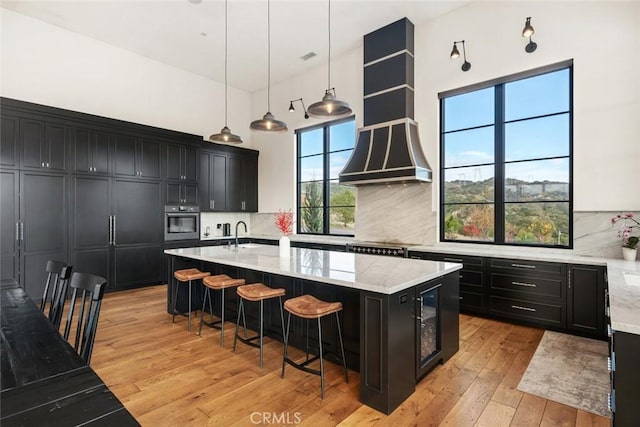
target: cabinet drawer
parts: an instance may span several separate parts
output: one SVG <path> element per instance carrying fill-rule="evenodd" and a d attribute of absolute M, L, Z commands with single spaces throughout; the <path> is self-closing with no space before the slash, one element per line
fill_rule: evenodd
<path fill-rule="evenodd" d="M 545 273 L 566 274 L 566 264 L 521 260 L 513 260 L 492 258 L 490 264 L 491 270 L 499 270 L 504 269 L 528 272 L 533 274 L 538 273 Z"/>
<path fill-rule="evenodd" d="M 524 319 L 535 320 L 539 322 L 561 326 L 562 324 L 562 308 L 560 305 L 546 304 L 538 302 L 534 302 L 518 299 L 492 296 L 490 300 L 490 310 L 491 312 L 504 314 L 514 318 L 520 318 Z"/>
<path fill-rule="evenodd" d="M 483 273 L 480 271 L 473 271 L 464 269 L 460 271 L 459 279 L 461 285 L 468 285 L 478 287 L 483 287 L 482 279 Z"/>
<path fill-rule="evenodd" d="M 510 275 L 495 273 L 491 273 L 491 288 L 496 289 L 521 292 L 534 295 L 557 297 L 562 297 L 562 280 L 545 277 L 529 277 L 514 275 Z"/>
<path fill-rule="evenodd" d="M 484 302 L 484 295 L 479 293 L 471 292 L 460 289 L 460 309 L 465 310 L 477 312 L 478 311 L 484 311 L 486 310 Z"/>

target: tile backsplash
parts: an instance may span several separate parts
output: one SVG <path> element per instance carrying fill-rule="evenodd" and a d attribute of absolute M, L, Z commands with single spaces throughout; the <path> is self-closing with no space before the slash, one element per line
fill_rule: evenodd
<path fill-rule="evenodd" d="M 218 229 L 217 224 L 231 223 L 231 235 L 234 236 L 235 230 L 235 226 L 238 221 L 244 221 L 247 225 L 247 233 L 244 232 L 244 228 L 240 225 L 238 236 L 246 235 L 252 232 L 251 225 L 251 214 L 247 213 L 204 212 L 200 216 L 201 223 L 200 226 L 200 231 L 201 239 L 208 239 L 223 236 L 223 232 L 222 227 Z M 208 230 L 209 236 L 205 236 Z"/>

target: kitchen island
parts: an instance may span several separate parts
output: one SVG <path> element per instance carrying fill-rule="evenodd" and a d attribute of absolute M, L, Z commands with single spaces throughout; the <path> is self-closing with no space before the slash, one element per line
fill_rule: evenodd
<path fill-rule="evenodd" d="M 261 282 L 271 287 L 285 288 L 285 299 L 305 294 L 310 294 L 327 301 L 339 301 L 343 303 L 342 322 L 344 344 L 348 368 L 360 371 L 360 401 L 388 415 L 414 392 L 416 383 L 439 363 L 444 363 L 458 351 L 459 273 L 462 264 L 407 259 L 291 247 L 288 257 L 279 257 L 279 247 L 253 244 L 242 244 L 237 247 L 231 246 L 200 247 L 166 250 L 165 254 L 170 257 L 170 270 L 194 267 L 216 274 L 222 274 L 245 279 L 247 283 Z M 282 328 L 279 311 L 275 305 L 265 310 L 265 333 L 274 338 L 282 340 Z M 302 319 L 292 319 L 290 344 L 304 349 L 306 329 Z M 331 353 L 339 354 L 336 328 L 328 322 L 323 327 L 323 344 Z M 237 298 L 234 292 L 229 292 L 225 301 L 226 319 L 235 319 Z M 247 311 L 247 323 L 254 329 L 258 321 L 256 312 Z M 171 283 L 168 289 L 168 298 L 173 292 Z"/>

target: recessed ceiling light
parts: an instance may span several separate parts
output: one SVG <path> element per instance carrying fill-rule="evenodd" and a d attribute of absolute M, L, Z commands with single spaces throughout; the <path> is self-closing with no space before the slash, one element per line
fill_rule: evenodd
<path fill-rule="evenodd" d="M 300 57 L 300 59 L 306 61 L 318 55 L 314 52 L 310 52 Z"/>
<path fill-rule="evenodd" d="M 201 0 L 188 0 L 190 3 L 195 4 L 199 4 L 203 1 Z"/>
<path fill-rule="evenodd" d="M 201 32 L 200 35 L 204 37 L 208 36 L 207 35 L 207 33 L 205 32 Z"/>

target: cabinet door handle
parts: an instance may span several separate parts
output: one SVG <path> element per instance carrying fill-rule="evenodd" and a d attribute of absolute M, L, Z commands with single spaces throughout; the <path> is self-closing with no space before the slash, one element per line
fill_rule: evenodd
<path fill-rule="evenodd" d="M 112 230 L 112 245 L 115 246 L 116 244 L 116 216 L 114 215 L 111 217 L 113 218 L 112 223 L 113 223 Z"/>
<path fill-rule="evenodd" d="M 112 245 L 113 243 L 113 218 L 110 214 L 108 221 L 108 228 L 109 226 L 108 235 L 108 245 Z"/>
<path fill-rule="evenodd" d="M 512 285 L 520 286 L 525 287 L 531 287 L 535 288 L 538 286 L 535 284 L 523 282 L 511 281 Z"/>
<path fill-rule="evenodd" d="M 520 264 L 512 263 L 511 265 L 512 267 L 521 268 L 535 269 L 537 267 L 534 265 Z"/>
<path fill-rule="evenodd" d="M 458 258 L 448 258 L 447 257 L 443 258 L 444 261 L 455 262 L 463 262 L 463 260 Z"/>
<path fill-rule="evenodd" d="M 19 220 L 16 224 L 15 231 L 16 241 L 18 241 L 20 240 L 20 236 L 19 227 L 20 223 Z"/>
<path fill-rule="evenodd" d="M 48 168 L 50 167 L 50 163 L 48 161 L 46 164 L 47 169 Z"/>
<path fill-rule="evenodd" d="M 215 200 L 212 200 L 211 203 L 211 209 L 214 210 L 215 208 Z"/>
<path fill-rule="evenodd" d="M 42 162 L 41 164 L 41 168 L 42 166 L 44 169 L 45 165 L 45 162 Z"/>
<path fill-rule="evenodd" d="M 20 225 L 20 240 L 23 241 L 24 241 L 24 224 L 21 220 Z"/>
<path fill-rule="evenodd" d="M 537 310 L 533 308 L 520 306 L 516 305 L 512 305 L 511 308 L 520 310 L 532 312 L 536 312 Z"/>

